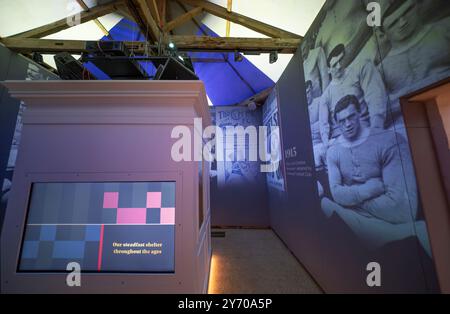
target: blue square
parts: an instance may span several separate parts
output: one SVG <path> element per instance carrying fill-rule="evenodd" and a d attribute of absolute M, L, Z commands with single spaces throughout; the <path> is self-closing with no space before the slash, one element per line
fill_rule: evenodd
<path fill-rule="evenodd" d="M 20 262 L 20 270 L 23 271 L 36 270 L 37 268 L 37 263 L 35 263 L 39 260 L 32 258 L 34 259 L 22 258 Z"/>
<path fill-rule="evenodd" d="M 37 259 L 37 264 L 41 265 L 39 266 L 42 267 L 46 267 L 43 265 L 51 265 L 52 255 L 54 242 L 52 241 L 40 241 L 39 244 L 39 251 Z"/>
<path fill-rule="evenodd" d="M 53 258 L 72 259 L 78 258 L 81 259 L 84 257 L 85 242 L 83 241 L 57 241 L 54 243 L 53 250 Z"/>
<path fill-rule="evenodd" d="M 102 217 L 101 222 L 104 224 L 116 224 L 117 222 L 117 209 L 113 208 L 115 209 L 102 209 Z"/>
<path fill-rule="evenodd" d="M 25 240 L 28 241 L 38 241 L 40 240 L 41 226 L 37 225 L 27 225 L 26 228 L 26 233 Z"/>
<path fill-rule="evenodd" d="M 56 236 L 56 240 L 59 241 L 83 241 L 85 237 L 85 226 L 81 225 L 59 225 L 57 229 Z"/>
<path fill-rule="evenodd" d="M 56 238 L 56 226 L 54 225 L 43 225 L 42 227 L 41 225 L 40 240 L 43 241 L 54 241 Z"/>
<path fill-rule="evenodd" d="M 175 204 L 175 183 L 173 182 L 164 182 L 161 189 L 162 195 L 162 208 L 172 208 L 176 207 Z"/>
<path fill-rule="evenodd" d="M 82 260 L 81 264 L 82 270 L 87 271 L 97 271 L 98 266 L 99 244 L 98 242 L 86 242 L 84 253 L 84 257 Z"/>
<path fill-rule="evenodd" d="M 85 241 L 100 241 L 100 237 L 101 227 L 100 225 L 88 225 L 87 227 L 86 225 L 85 236 Z"/>
<path fill-rule="evenodd" d="M 147 211 L 146 223 L 149 224 L 160 224 L 160 209 L 158 208 L 148 208 Z"/>
<path fill-rule="evenodd" d="M 34 259 L 37 258 L 39 250 L 39 241 L 25 241 L 23 245 L 22 254 L 22 258 Z"/>

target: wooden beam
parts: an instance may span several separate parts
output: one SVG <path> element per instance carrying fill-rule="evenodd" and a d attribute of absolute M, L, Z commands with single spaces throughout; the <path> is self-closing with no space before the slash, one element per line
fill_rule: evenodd
<path fill-rule="evenodd" d="M 146 2 L 152 16 L 156 22 L 159 27 L 161 24 L 161 19 L 157 5 L 156 0 L 146 0 Z"/>
<path fill-rule="evenodd" d="M 147 0 L 126 0 L 127 6 L 131 14 L 138 25 L 142 33 L 146 36 L 147 40 L 154 43 L 159 41 L 160 37 L 160 30 L 158 25 L 152 15 L 149 7 L 148 6 Z"/>
<path fill-rule="evenodd" d="M 15 38 L 19 37 L 24 38 L 41 38 L 58 32 L 69 28 L 74 25 L 69 25 L 68 20 L 74 20 L 77 15 L 73 15 L 73 16 L 66 18 L 60 20 L 37 28 L 24 32 L 12 36 L 9 38 Z M 102 16 L 115 12 L 117 9 L 119 4 L 122 3 L 122 0 L 117 0 L 113 2 L 103 5 L 97 6 L 92 8 L 86 12 L 80 12 L 80 23 L 84 23 L 95 19 Z"/>
<path fill-rule="evenodd" d="M 125 18 L 133 22 L 134 18 L 129 9 L 129 8 L 125 2 L 123 4 L 118 6 L 117 12 Z"/>
<path fill-rule="evenodd" d="M 160 19 L 160 24 L 161 28 L 163 28 L 167 21 L 166 16 L 167 18 L 167 1 L 165 0 L 156 0 L 157 2 L 157 6 L 159 11 Z"/>
<path fill-rule="evenodd" d="M 206 36 L 208 35 L 202 27 L 195 17 L 194 17 L 191 19 L 194 24 L 198 29 L 200 31 L 201 31 L 204 36 Z M 175 1 L 182 9 L 185 13 L 189 12 L 189 11 L 184 3 L 180 2 L 179 0 L 175 0 Z"/>
<path fill-rule="evenodd" d="M 135 21 L 139 28 L 142 33 L 145 34 L 147 33 L 147 25 L 146 25 L 144 20 L 141 16 L 135 5 L 132 0 L 126 0 L 126 4 L 127 10 L 130 15 L 134 21 Z"/>
<path fill-rule="evenodd" d="M 262 106 L 269 96 L 273 89 L 273 87 L 269 87 L 271 88 L 266 89 L 259 93 L 249 98 L 238 104 L 236 105 L 239 106 L 245 106 L 245 107 L 249 106 L 249 104 L 253 102 L 257 105 L 255 106 Z"/>
<path fill-rule="evenodd" d="M 229 38 L 211 37 L 203 36 L 199 37 L 195 36 L 171 36 L 165 40 L 168 45 L 169 40 L 174 42 L 179 51 L 203 51 L 226 52 L 240 51 L 241 52 L 252 52 L 269 53 L 276 50 L 280 53 L 295 53 L 300 43 L 300 39 L 250 38 Z M 25 38 L 4 38 L 2 41 L 5 46 L 17 52 L 27 52 L 56 53 L 61 52 L 78 53 L 87 52 L 86 45 L 86 41 L 78 40 L 58 40 Z M 144 54 L 146 42 L 124 42 L 128 48 L 133 50 L 135 54 Z"/>
<path fill-rule="evenodd" d="M 226 22 L 226 37 L 230 37 L 231 23 L 228 19 Z M 227 3 L 227 11 L 231 13 L 232 11 L 232 0 L 228 0 Z"/>
<path fill-rule="evenodd" d="M 8 48 L 19 53 L 28 53 L 32 52 L 47 53 L 56 53 L 63 52 L 76 53 L 87 52 L 86 47 L 86 41 L 72 40 L 55 40 L 45 39 L 27 38 L 13 37 L 3 38 L 2 43 Z"/>
<path fill-rule="evenodd" d="M 4 44 L 8 48 L 19 53 L 28 53 L 35 52 L 53 54 L 63 52 L 67 52 L 75 54 L 80 54 L 84 52 L 89 52 L 86 47 L 89 41 L 79 40 L 61 40 L 45 39 L 23 38 L 3 38 L 0 42 Z M 145 47 L 147 43 L 146 42 L 124 41 L 125 45 L 128 49 L 133 50 L 136 55 L 144 55 L 146 50 Z"/>
<path fill-rule="evenodd" d="M 93 20 L 94 22 L 97 26 L 103 33 L 105 36 L 109 36 L 110 35 L 109 32 L 99 20 L 98 18 L 97 18 Z M 79 5 L 87 12 L 91 10 L 90 9 L 83 0 L 76 0 Z"/>
<path fill-rule="evenodd" d="M 179 26 L 187 22 L 192 19 L 196 16 L 203 12 L 203 8 L 199 7 L 197 7 L 178 17 L 174 20 L 166 24 L 164 28 L 164 32 L 169 32 Z"/>
<path fill-rule="evenodd" d="M 173 18 L 172 14 L 172 10 L 173 2 L 169 3 L 167 1 L 163 0 L 166 4 L 166 8 L 165 15 L 166 21 L 171 21 Z M 172 35 L 173 35 L 173 31 L 168 32 Z M 165 36 L 167 35 L 165 34 L 164 34 Z"/>
<path fill-rule="evenodd" d="M 175 44 L 179 51 L 206 51 L 229 52 L 237 51 L 244 52 L 254 52 L 269 53 L 275 51 L 279 53 L 286 53 L 290 54 L 295 53 L 301 41 L 300 39 L 288 38 L 245 38 L 196 36 L 171 36 L 170 38 Z"/>
<path fill-rule="evenodd" d="M 296 34 L 289 32 L 283 30 L 270 25 L 259 21 L 234 12 L 229 12 L 226 8 L 204 0 L 178 0 L 195 7 L 202 7 L 205 11 L 209 13 L 227 20 L 232 22 L 246 27 L 260 33 L 273 38 L 295 38 L 299 39 L 303 37 Z"/>

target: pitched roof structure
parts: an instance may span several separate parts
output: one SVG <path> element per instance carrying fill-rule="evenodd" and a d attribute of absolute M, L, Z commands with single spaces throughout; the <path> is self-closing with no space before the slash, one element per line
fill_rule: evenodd
<path fill-rule="evenodd" d="M 45 62 L 54 67 L 53 54 L 63 50 L 78 55 L 85 50 L 86 41 L 109 40 L 126 41 L 136 54 L 155 54 L 154 45 L 164 46 L 171 42 L 175 43 L 178 50 L 187 52 L 192 59 L 197 74 L 205 83 L 211 104 L 218 105 L 226 105 L 237 104 L 272 87 L 281 75 L 324 1 L 291 0 L 213 0 L 67 0 L 17 0 L 0 2 L 0 37 L 3 44 L 20 53 L 38 52 L 43 54 Z M 146 64 L 146 71 L 156 71 L 153 67 Z M 269 57 L 270 52 L 277 62 L 270 62 Z"/>

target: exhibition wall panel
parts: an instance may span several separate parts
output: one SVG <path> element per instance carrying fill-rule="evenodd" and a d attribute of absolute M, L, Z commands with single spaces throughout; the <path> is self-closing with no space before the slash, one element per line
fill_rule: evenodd
<path fill-rule="evenodd" d="M 448 5 L 443 1 L 408 0 L 404 1 L 378 1 L 381 7 L 382 27 L 370 27 L 367 22 L 367 1 L 336 1 L 326 2 L 277 86 L 279 103 L 282 148 L 286 190 L 282 191 L 269 182 L 271 226 L 327 292 L 439 292 L 426 223 L 416 183 L 407 137 L 398 98 L 446 78 L 450 75 L 449 36 L 450 22 Z M 370 274 L 380 266 L 381 284 Z M 266 107 L 272 106 L 269 98 Z"/>
<path fill-rule="evenodd" d="M 247 158 L 241 158 L 248 154 L 249 149 L 257 149 L 255 141 L 251 143 L 247 137 L 234 136 L 234 143 L 226 147 L 226 127 L 255 127 L 257 131 L 262 123 L 262 117 L 261 108 L 252 111 L 246 107 L 238 106 L 217 106 L 210 109 L 211 114 L 214 125 L 222 130 L 224 137 L 215 139 L 219 142 L 216 148 L 222 146 L 224 159 L 211 163 L 211 206 L 212 212 L 211 217 L 213 226 L 228 226 L 261 227 L 265 228 L 269 226 L 269 216 L 266 183 L 266 178 L 260 170 L 261 161 L 251 161 Z M 258 131 L 257 137 L 261 136 Z"/>

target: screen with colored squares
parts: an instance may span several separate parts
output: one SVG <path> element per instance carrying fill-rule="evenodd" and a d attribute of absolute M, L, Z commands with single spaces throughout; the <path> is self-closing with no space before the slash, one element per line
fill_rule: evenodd
<path fill-rule="evenodd" d="M 103 182 L 101 183 L 33 183 L 31 192 L 26 224 L 18 267 L 18 272 L 66 272 L 67 264 L 75 262 L 79 264 L 82 272 L 116 272 L 173 273 L 175 269 L 175 182 Z"/>

